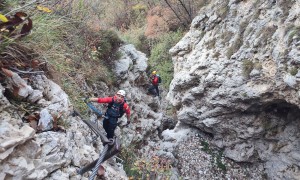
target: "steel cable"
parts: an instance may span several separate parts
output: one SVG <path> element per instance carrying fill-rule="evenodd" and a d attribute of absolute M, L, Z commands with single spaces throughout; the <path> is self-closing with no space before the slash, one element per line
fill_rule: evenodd
<path fill-rule="evenodd" d="M 105 156 L 108 149 L 108 145 L 107 143 L 104 147 L 104 148 L 94 168 L 92 172 L 92 174 L 89 178 L 89 180 L 94 180 L 94 179 L 101 164 Z"/>

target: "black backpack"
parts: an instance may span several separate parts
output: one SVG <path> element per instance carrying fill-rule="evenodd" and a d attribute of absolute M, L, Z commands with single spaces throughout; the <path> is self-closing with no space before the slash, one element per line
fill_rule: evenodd
<path fill-rule="evenodd" d="M 123 116 L 125 112 L 123 107 L 126 102 L 126 99 L 124 99 L 124 101 L 121 105 L 120 103 L 119 110 L 120 115 L 119 113 L 120 116 L 118 118 L 122 117 Z M 112 98 L 112 102 L 108 104 L 108 109 L 112 107 L 114 103 L 114 98 Z"/>
<path fill-rule="evenodd" d="M 159 75 L 155 75 L 158 77 L 158 83 L 161 83 L 162 81 L 161 77 Z"/>

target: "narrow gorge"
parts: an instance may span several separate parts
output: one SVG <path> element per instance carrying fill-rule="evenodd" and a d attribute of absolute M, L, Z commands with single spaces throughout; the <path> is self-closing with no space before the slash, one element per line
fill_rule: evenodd
<path fill-rule="evenodd" d="M 132 112 L 132 122 L 129 127 L 117 128 L 116 134 L 122 141 L 123 148 L 132 148 L 133 143 L 144 159 L 149 161 L 155 157 L 163 158 L 170 167 L 164 175 L 154 173 L 149 179 L 257 179 L 293 180 L 300 179 L 300 28 L 300 2 L 296 0 L 285 1 L 281 0 L 254 1 L 246 0 L 227 0 L 221 1 L 213 0 L 203 6 L 190 25 L 190 29 L 185 35 L 170 51 L 174 68 L 174 74 L 169 89 L 162 89 L 161 99 L 147 95 L 148 76 L 146 72 L 148 67 L 148 57 L 130 44 L 124 44 L 119 47 L 120 58 L 115 62 L 113 71 L 117 81 L 113 87 L 100 80 L 93 84 L 88 83 L 88 78 L 75 73 L 76 80 L 83 88 L 99 96 L 108 96 L 123 88 L 127 92 L 126 96 Z M 92 133 L 79 117 L 73 116 L 74 107 L 70 102 L 68 94 L 56 83 L 44 74 L 32 74 L 28 79 L 12 70 L 2 68 L 1 73 L 5 79 L 0 79 L 0 179 L 51 179 L 55 180 L 74 179 L 88 179 L 90 172 L 82 176 L 76 172 L 79 168 L 97 159 L 103 147 L 99 138 L 94 142 Z M 105 179 L 130 179 L 123 161 L 114 157 L 104 163 Z M 29 123 L 24 122 L 24 117 L 28 117 L 24 108 L 35 107 L 39 116 L 39 126 L 42 132 L 36 132 Z M 61 131 L 53 131 L 53 121 L 63 119 L 66 128 Z M 86 118 L 94 121 L 98 118 L 90 113 Z M 100 110 L 105 111 L 105 106 L 97 105 Z M 125 121 L 124 116 L 120 121 Z"/>

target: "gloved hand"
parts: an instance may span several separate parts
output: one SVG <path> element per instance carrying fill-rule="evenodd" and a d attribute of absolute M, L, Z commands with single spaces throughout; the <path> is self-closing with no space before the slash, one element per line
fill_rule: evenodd
<path fill-rule="evenodd" d="M 130 123 L 130 121 L 127 121 L 127 125 L 126 123 L 125 127 L 128 127 Z"/>

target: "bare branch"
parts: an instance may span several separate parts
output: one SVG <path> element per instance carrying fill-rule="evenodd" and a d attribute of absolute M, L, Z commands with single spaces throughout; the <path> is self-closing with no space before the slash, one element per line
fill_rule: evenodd
<path fill-rule="evenodd" d="M 183 21 L 175 10 L 171 5 L 169 1 L 168 0 L 164 0 L 167 4 L 171 10 L 172 10 L 175 15 L 180 21 L 181 22 L 183 23 L 184 27 L 187 27 L 186 23 L 184 22 L 186 21 Z"/>
<path fill-rule="evenodd" d="M 189 18 L 189 24 L 192 20 L 191 12 L 189 11 L 188 10 L 185 4 L 184 4 L 182 0 L 178 0 L 184 9 L 187 14 Z"/>
<path fill-rule="evenodd" d="M 13 70 L 18 72 L 16 73 L 30 74 L 38 74 L 42 73 L 43 75 L 44 71 L 26 71 L 20 70 L 16 68 L 10 67 L 12 68 L 9 68 Z"/>

